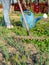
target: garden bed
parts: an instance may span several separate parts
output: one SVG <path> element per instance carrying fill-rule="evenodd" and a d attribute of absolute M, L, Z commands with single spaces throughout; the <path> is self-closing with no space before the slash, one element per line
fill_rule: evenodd
<path fill-rule="evenodd" d="M 5 64 L 10 65 L 49 65 L 49 20 L 45 20 L 43 19 L 39 20 L 34 28 L 30 29 L 30 36 L 27 36 L 26 29 L 22 27 L 20 21 L 16 21 L 15 18 L 13 21 L 11 17 L 11 23 L 13 24 L 14 28 L 12 29 L 7 29 L 7 28 L 0 25 L 0 65 L 7 65 Z M 0 18 L 0 22 L 1 24 L 2 17 L 1 15 Z M 20 26 L 17 25 L 18 23 L 19 25 Z"/>

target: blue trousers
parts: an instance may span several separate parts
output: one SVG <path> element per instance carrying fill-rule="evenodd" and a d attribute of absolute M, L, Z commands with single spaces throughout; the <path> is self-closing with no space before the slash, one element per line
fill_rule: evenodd
<path fill-rule="evenodd" d="M 6 26 L 9 25 L 10 25 L 9 14 L 10 4 L 11 0 L 0 0 L 1 4 L 2 4 L 3 12 L 3 24 L 4 22 Z"/>

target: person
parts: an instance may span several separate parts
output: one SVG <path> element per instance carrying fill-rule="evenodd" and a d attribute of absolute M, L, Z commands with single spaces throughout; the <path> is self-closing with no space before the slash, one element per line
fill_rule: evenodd
<path fill-rule="evenodd" d="M 3 16 L 2 25 L 6 25 L 7 28 L 13 28 L 13 26 L 10 22 L 9 16 L 9 12 L 10 8 L 11 0 L 0 0 L 1 4 L 2 4 L 3 12 Z"/>

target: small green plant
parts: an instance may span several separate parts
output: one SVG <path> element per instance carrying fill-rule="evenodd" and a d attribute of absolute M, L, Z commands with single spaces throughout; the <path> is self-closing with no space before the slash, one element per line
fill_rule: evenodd
<path fill-rule="evenodd" d="M 17 54 L 15 55 L 13 55 L 10 60 L 13 65 L 21 65 L 19 55 Z"/>
<path fill-rule="evenodd" d="M 3 55 L 5 59 L 6 63 L 6 65 L 8 65 L 8 61 L 9 57 L 8 52 L 6 48 L 6 46 L 5 46 L 0 43 L 0 48 L 3 52 Z"/>

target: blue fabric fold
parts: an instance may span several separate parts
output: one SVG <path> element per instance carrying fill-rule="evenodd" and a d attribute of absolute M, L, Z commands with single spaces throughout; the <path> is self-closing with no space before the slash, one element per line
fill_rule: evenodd
<path fill-rule="evenodd" d="M 44 17 L 42 16 L 40 16 L 36 18 L 34 18 L 34 14 L 30 11 L 24 11 L 24 14 L 28 27 L 31 28 L 35 27 L 36 22 L 42 18 Z M 24 22 L 22 15 L 20 16 L 20 20 L 21 22 L 23 27 L 25 27 Z"/>

